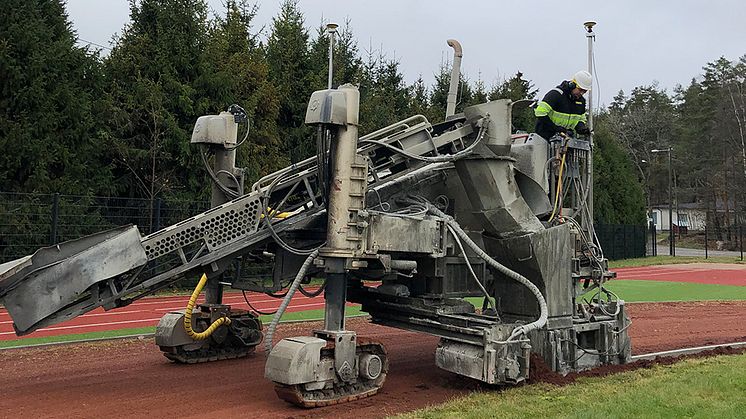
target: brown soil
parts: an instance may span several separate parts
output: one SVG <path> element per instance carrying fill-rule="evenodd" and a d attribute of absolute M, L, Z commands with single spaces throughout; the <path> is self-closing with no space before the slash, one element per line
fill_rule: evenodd
<path fill-rule="evenodd" d="M 380 417 L 435 404 L 486 386 L 441 370 L 434 366 L 434 352 L 438 338 L 368 324 L 363 317 L 349 320 L 349 327 L 360 334 L 381 340 L 387 348 L 390 359 L 390 373 L 383 389 L 377 396 L 339 406 L 307 410 L 294 407 L 276 398 L 271 383 L 263 378 L 264 354 L 260 352 L 248 358 L 207 364 L 181 365 L 169 363 L 157 350 L 150 339 L 107 342 L 0 351 L 0 387 L 4 395 L 0 398 L 0 416 L 45 418 L 50 417 L 253 417 L 257 418 L 302 417 Z M 740 321 L 746 314 L 746 302 L 712 302 L 708 303 L 675 303 L 631 304 L 627 307 L 634 322 L 630 330 L 634 354 L 685 347 L 746 340 L 746 322 Z M 535 361 L 532 379 L 561 383 L 572 381 L 575 376 L 559 377 Z M 319 323 L 286 325 L 278 331 L 278 338 L 307 334 Z M 649 366 L 649 361 L 627 366 L 598 369 L 583 375 L 602 375 L 623 370 Z"/>

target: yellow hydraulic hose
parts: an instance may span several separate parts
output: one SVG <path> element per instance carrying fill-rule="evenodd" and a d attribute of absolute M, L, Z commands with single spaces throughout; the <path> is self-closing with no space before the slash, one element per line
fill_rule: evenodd
<path fill-rule="evenodd" d="M 562 185 L 563 181 L 562 179 L 563 171 L 565 164 L 567 152 L 564 152 L 561 161 L 560 168 L 558 176 L 558 182 L 554 202 L 553 210 L 549 219 L 550 223 L 554 218 L 558 208 L 558 204 L 559 198 L 562 193 Z"/>
<path fill-rule="evenodd" d="M 193 339 L 197 341 L 205 340 L 219 327 L 224 324 L 228 326 L 231 322 L 230 318 L 226 317 L 221 317 L 211 324 L 207 329 L 202 332 L 195 332 L 192 328 L 192 313 L 198 297 L 201 291 L 207 282 L 207 277 L 204 273 L 192 294 L 188 302 L 185 313 L 184 322 L 184 327 L 187 334 Z"/>
<path fill-rule="evenodd" d="M 267 211 L 270 217 L 274 219 L 283 219 L 288 218 L 291 214 L 292 213 L 286 212 L 278 212 L 274 210 L 270 207 L 267 207 Z M 264 214 L 263 212 L 259 217 L 263 219 L 265 216 Z"/>

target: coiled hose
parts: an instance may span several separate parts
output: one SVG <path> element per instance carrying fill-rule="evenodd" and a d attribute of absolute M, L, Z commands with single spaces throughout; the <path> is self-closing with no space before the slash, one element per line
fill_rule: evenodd
<path fill-rule="evenodd" d="M 207 281 L 207 275 L 203 274 L 189 300 L 185 311 L 184 322 L 184 328 L 187 334 L 195 341 L 201 341 L 206 339 L 219 327 L 224 324 L 226 325 L 230 325 L 231 321 L 229 317 L 222 317 L 213 322 L 204 332 L 195 332 L 192 327 L 192 313 L 198 297 Z"/>
<path fill-rule="evenodd" d="M 267 332 L 265 338 L 265 353 L 269 354 L 273 346 L 273 336 L 277 326 L 284 312 L 288 306 L 294 294 L 300 286 L 302 280 L 305 276 L 306 272 L 313 262 L 319 253 L 318 248 L 308 255 L 289 288 L 282 302 L 276 312 L 275 312 L 271 322 L 267 328 Z"/>
<path fill-rule="evenodd" d="M 548 311 L 546 301 L 538 288 L 530 281 L 522 275 L 512 270 L 501 264 L 491 257 L 478 246 L 466 233 L 454 219 L 443 212 L 433 205 L 428 203 L 428 212 L 443 219 L 469 247 L 473 249 L 476 254 L 484 260 L 491 266 L 503 274 L 527 287 L 533 293 L 537 300 L 540 308 L 540 315 L 537 320 L 528 324 L 519 326 L 514 329 L 507 341 L 512 341 L 518 338 L 520 335 L 527 334 L 531 331 L 536 330 L 542 327 L 546 324 L 548 317 Z"/>

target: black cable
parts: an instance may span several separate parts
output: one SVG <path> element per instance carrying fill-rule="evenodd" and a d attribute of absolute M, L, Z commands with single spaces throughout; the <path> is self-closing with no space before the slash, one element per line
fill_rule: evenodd
<path fill-rule="evenodd" d="M 318 296 L 324 291 L 326 283 L 326 281 L 324 281 L 324 283 L 315 291 L 310 293 L 304 289 L 302 285 L 299 285 L 299 289 L 301 293 L 305 296 L 309 298 L 314 298 Z"/>
<path fill-rule="evenodd" d="M 230 147 L 226 145 L 225 150 L 230 151 L 234 150 L 240 147 L 248 138 L 249 133 L 251 128 L 251 123 L 250 119 L 247 118 L 246 122 L 247 124 L 246 131 L 244 136 L 243 139 L 234 146 Z"/>
<path fill-rule="evenodd" d="M 255 308 L 249 301 L 247 297 L 246 292 L 245 290 L 242 290 L 243 297 L 245 301 L 250 308 L 257 313 L 261 315 L 273 315 L 275 314 L 277 310 L 276 310 L 272 312 L 263 312 Z"/>
<path fill-rule="evenodd" d="M 271 297 L 276 298 L 284 298 L 287 294 L 287 290 L 283 293 L 275 293 L 267 291 L 265 294 Z"/>
<path fill-rule="evenodd" d="M 265 199 L 260 198 L 262 206 L 262 211 L 264 222 L 275 242 L 288 252 L 298 255 L 306 256 L 324 246 L 326 242 L 315 248 L 309 249 L 298 249 L 291 246 L 279 237 L 274 228 L 271 221 L 271 216 L 268 211 L 269 201 L 272 193 L 277 184 L 281 181 L 281 176 L 278 176 L 269 186 L 265 194 Z M 272 210 L 272 214 L 279 213 L 282 208 L 276 208 Z"/>
<path fill-rule="evenodd" d="M 222 191 L 233 199 L 234 199 L 240 196 L 238 192 L 231 189 L 225 185 L 220 181 L 212 170 L 208 163 L 206 155 L 204 152 L 200 152 L 200 154 L 206 170 L 209 176 L 212 180 L 219 188 Z M 238 185 L 238 181 L 236 180 L 236 181 Z M 233 178 L 235 179 L 235 175 Z M 240 187 L 240 185 L 237 186 Z"/>

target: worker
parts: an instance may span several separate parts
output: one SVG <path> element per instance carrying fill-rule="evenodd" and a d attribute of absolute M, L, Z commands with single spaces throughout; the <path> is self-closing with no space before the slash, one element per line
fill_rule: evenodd
<path fill-rule="evenodd" d="M 573 133 L 581 135 L 589 135 L 590 131 L 587 125 L 585 93 L 592 88 L 592 78 L 589 72 L 581 70 L 575 73 L 572 80 L 565 80 L 558 86 L 547 93 L 535 109 L 535 115 L 537 119 L 535 130 L 537 134 L 548 140 L 554 136 L 561 133 L 572 135 Z"/>

